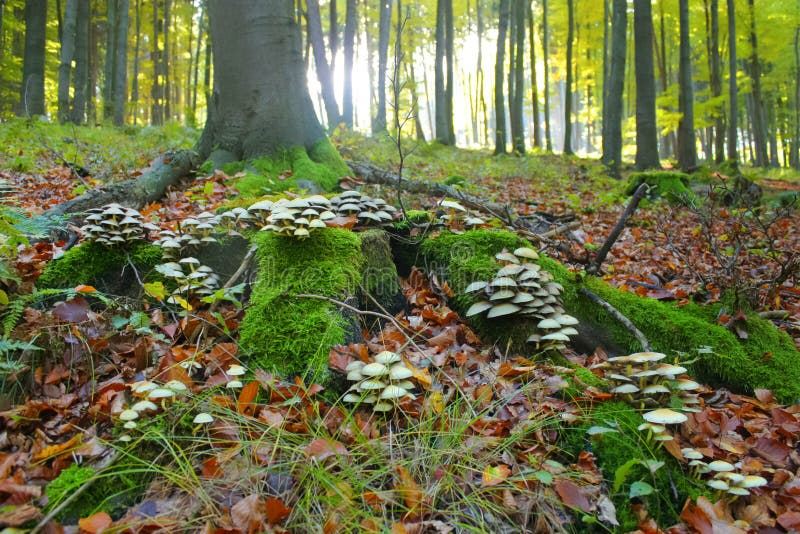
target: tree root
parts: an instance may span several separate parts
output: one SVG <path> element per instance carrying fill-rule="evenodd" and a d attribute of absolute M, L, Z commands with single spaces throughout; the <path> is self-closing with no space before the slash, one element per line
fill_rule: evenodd
<path fill-rule="evenodd" d="M 596 294 L 586 288 L 580 288 L 578 292 L 603 308 L 631 332 L 641 345 L 644 351 L 650 351 L 651 349 L 649 342 L 643 333 L 626 317 L 609 303 L 604 300 Z"/>

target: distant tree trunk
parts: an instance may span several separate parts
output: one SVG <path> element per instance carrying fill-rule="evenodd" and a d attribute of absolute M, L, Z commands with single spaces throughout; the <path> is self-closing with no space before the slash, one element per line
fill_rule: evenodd
<path fill-rule="evenodd" d="M 603 0 L 603 46 L 602 55 L 603 63 L 602 96 L 602 104 L 604 107 L 607 94 L 608 80 L 610 73 L 610 56 L 609 58 L 610 35 L 609 20 L 611 16 L 609 5 L 609 0 Z"/>
<path fill-rule="evenodd" d="M 393 123 L 395 132 L 399 132 L 401 123 L 400 114 L 400 100 L 402 84 L 401 79 L 401 65 L 403 61 L 403 44 L 402 37 L 403 21 L 402 0 L 396 0 L 397 6 L 397 16 L 395 20 L 395 32 L 394 61 L 393 72 L 396 77 L 395 82 L 397 86 L 397 90 L 393 90 Z"/>
<path fill-rule="evenodd" d="M 320 84 L 321 94 L 326 112 L 328 128 L 332 129 L 336 127 L 340 119 L 339 107 L 336 101 L 332 74 L 330 70 L 326 55 L 326 50 L 322 33 L 319 0 L 307 0 L 307 25 L 308 37 L 311 43 L 317 75 Z"/>
<path fill-rule="evenodd" d="M 125 123 L 127 95 L 127 36 L 129 24 L 129 0 L 119 0 L 117 15 L 116 42 L 116 52 L 114 72 L 114 86 L 113 91 L 114 105 L 113 122 L 115 126 L 121 126 Z"/>
<path fill-rule="evenodd" d="M 151 88 L 151 97 L 152 101 L 151 110 L 151 124 L 156 125 L 162 125 L 164 118 L 161 97 L 162 92 L 160 80 L 161 66 L 161 58 L 159 46 L 159 27 L 160 23 L 158 6 L 159 0 L 153 0 L 153 17 L 152 22 L 153 34 L 151 55 L 153 62 L 153 80 Z"/>
<path fill-rule="evenodd" d="M 335 72 L 336 57 L 338 52 L 339 44 L 338 16 L 337 1 L 335 0 L 330 0 L 329 11 L 329 45 L 331 52 L 330 70 Z"/>
<path fill-rule="evenodd" d="M 709 55 L 710 61 L 710 85 L 712 98 L 718 99 L 722 94 L 721 59 L 719 49 L 719 11 L 718 0 L 711 0 L 710 5 L 710 17 L 711 35 Z M 722 163 L 725 158 L 724 152 L 725 138 L 725 126 L 724 113 L 721 105 L 715 109 L 716 115 L 714 128 L 715 132 L 714 144 L 715 160 L 718 163 Z"/>
<path fill-rule="evenodd" d="M 194 70 L 191 99 L 190 108 L 190 116 L 191 124 L 196 124 L 197 99 L 199 80 L 199 68 L 201 44 L 205 33 L 205 9 L 201 4 L 198 26 L 198 34 L 196 44 L 194 64 Z"/>
<path fill-rule="evenodd" d="M 131 95 L 133 125 L 136 125 L 138 121 L 139 107 L 139 85 L 138 80 L 140 64 L 140 48 L 141 16 L 141 4 L 140 0 L 136 0 L 135 5 L 135 35 L 134 54 L 133 71 Z M 201 10 L 201 22 L 202 20 L 202 8 Z M 191 86 L 191 78 L 188 81 Z M 193 85 L 196 86 L 196 79 Z"/>
<path fill-rule="evenodd" d="M 545 131 L 545 143 L 547 152 L 553 152 L 550 119 L 550 98 L 549 75 L 549 36 L 548 13 L 548 0 L 543 0 L 543 42 L 542 40 L 543 54 L 544 82 L 544 109 Z"/>
<path fill-rule="evenodd" d="M 523 66 L 525 43 L 526 8 L 529 4 L 528 0 L 514 0 L 515 34 L 511 43 L 515 49 L 513 70 L 514 74 L 514 90 L 513 101 L 509 102 L 511 113 L 511 126 L 513 151 L 518 154 L 525 154 L 525 134 L 523 108 L 524 84 L 524 71 Z"/>
<path fill-rule="evenodd" d="M 95 94 L 95 89 L 99 84 L 100 33 L 98 26 L 94 21 L 97 8 L 96 5 L 90 2 L 89 7 L 89 25 L 88 38 L 89 42 L 88 47 L 88 82 L 86 90 L 86 111 L 87 121 L 91 124 L 95 124 L 98 118 L 97 101 Z"/>
<path fill-rule="evenodd" d="M 769 167 L 780 167 L 779 161 L 777 137 L 779 128 L 777 116 L 780 105 L 780 99 L 777 99 L 774 94 L 768 94 L 766 99 L 768 104 L 767 107 L 767 123 L 766 131 L 768 132 L 769 162 Z"/>
<path fill-rule="evenodd" d="M 346 16 L 344 36 L 344 74 L 343 107 L 342 120 L 348 128 L 352 128 L 354 120 L 353 113 L 353 71 L 354 45 L 357 22 L 357 11 L 356 0 L 347 0 L 346 5 Z"/>
<path fill-rule="evenodd" d="M 436 18 L 435 41 L 434 76 L 435 120 L 435 138 L 437 142 L 448 145 L 450 136 L 448 130 L 448 126 L 446 112 L 445 69 L 444 71 L 445 51 L 445 2 L 448 0 L 437 0 L 436 7 Z"/>
<path fill-rule="evenodd" d="M 483 126 L 481 139 L 484 146 L 488 145 L 488 126 L 487 107 L 485 97 L 484 85 L 485 79 L 482 64 L 482 44 L 484 25 L 483 21 L 482 0 L 476 0 L 477 35 L 478 41 L 478 48 L 476 84 L 478 93 L 477 98 L 478 105 L 482 111 Z"/>
<path fill-rule="evenodd" d="M 636 158 L 636 167 L 641 170 L 652 168 L 660 168 L 656 123 L 655 82 L 653 64 L 653 31 L 651 7 L 650 0 L 634 0 L 635 67 L 636 81 L 636 139 L 637 143 Z"/>
<path fill-rule="evenodd" d="M 74 57 L 78 0 L 67 0 L 65 8 L 61 45 L 59 70 L 58 75 L 58 120 L 62 122 L 66 122 L 70 120 L 70 83 L 72 62 Z"/>
<path fill-rule="evenodd" d="M 445 109 L 447 125 L 448 139 L 448 145 L 455 146 L 456 140 L 453 111 L 454 87 L 454 17 L 452 0 L 445 0 L 445 56 L 447 64 L 446 71 L 445 96 Z"/>
<path fill-rule="evenodd" d="M 622 157 L 622 131 L 621 127 L 627 43 L 626 37 L 627 25 L 627 0 L 613 0 L 612 17 L 612 34 L 610 66 L 607 92 L 603 109 L 603 152 L 602 161 L 610 170 L 613 176 L 618 176 Z"/>
<path fill-rule="evenodd" d="M 509 0 L 500 0 L 499 5 L 499 14 L 498 37 L 496 53 L 495 70 L 495 146 L 494 155 L 506 153 L 506 138 L 505 109 L 503 83 L 505 60 L 506 34 L 508 29 L 509 9 Z"/>
<path fill-rule="evenodd" d="M 756 33 L 754 0 L 748 0 L 750 19 L 750 35 L 751 49 L 750 76 L 753 84 L 752 93 L 753 98 L 752 117 L 753 133 L 755 148 L 755 165 L 761 167 L 768 165 L 767 145 L 765 127 L 765 123 L 763 113 L 763 100 L 761 86 L 761 68 L 759 59 Z"/>
<path fill-rule="evenodd" d="M 689 11 L 688 0 L 679 0 L 680 48 L 679 74 L 680 78 L 679 91 L 679 106 L 682 116 L 679 122 L 678 141 L 679 148 L 678 153 L 678 159 L 679 165 L 685 172 L 689 172 L 697 166 L 697 160 L 696 141 L 694 127 L 694 114 L 693 105 L 694 99 L 693 82 L 691 70 L 691 51 L 689 29 Z"/>
<path fill-rule="evenodd" d="M 106 43 L 104 69 L 103 92 L 103 120 L 112 118 L 114 114 L 114 89 L 116 50 L 117 41 L 116 37 L 116 33 L 118 21 L 117 8 L 118 0 L 106 0 Z"/>
<path fill-rule="evenodd" d="M 390 40 L 391 17 L 392 13 L 392 0 L 380 0 L 378 60 L 377 85 L 378 89 L 377 114 L 373 122 L 372 129 L 373 134 L 385 132 L 387 128 L 386 107 L 386 84 L 389 40 Z"/>
<path fill-rule="evenodd" d="M 737 145 L 738 137 L 738 97 L 737 74 L 736 32 L 735 9 L 735 0 L 727 0 L 727 6 L 729 42 L 729 106 L 728 129 L 727 154 L 727 159 L 735 165 L 738 163 L 738 149 Z"/>
<path fill-rule="evenodd" d="M 171 17 L 171 6 L 172 0 L 164 0 L 163 33 L 163 47 L 161 55 L 161 63 L 162 61 L 161 73 L 163 80 L 162 92 L 163 110 L 164 121 L 168 121 L 172 120 L 172 103 L 171 90 L 172 86 L 170 74 L 170 66 L 172 53 L 170 39 Z"/>
<path fill-rule="evenodd" d="M 794 133 L 790 159 L 791 164 L 793 168 L 800 169 L 800 20 L 795 32 L 794 44 L 795 66 L 794 112 Z M 800 0 L 798 0 L 798 10 L 800 10 Z"/>
<path fill-rule="evenodd" d="M 44 115 L 45 111 L 44 98 L 45 44 L 46 34 L 47 0 L 28 0 L 25 4 L 25 43 L 23 65 L 23 73 L 20 100 L 20 114 L 25 115 Z"/>
<path fill-rule="evenodd" d="M 573 90 L 572 86 L 573 80 L 573 51 L 574 29 L 574 0 L 567 0 L 568 18 L 567 50 L 566 55 L 566 73 L 565 102 L 564 111 L 565 115 L 564 136 L 564 146 L 563 153 L 569 155 L 573 154 L 572 143 L 572 104 Z"/>
<path fill-rule="evenodd" d="M 542 138 L 538 97 L 538 90 L 536 64 L 536 52 L 534 28 L 533 10 L 531 5 L 528 10 L 529 53 L 530 58 L 531 78 L 532 107 L 533 121 L 533 146 L 538 149 L 542 149 Z"/>
<path fill-rule="evenodd" d="M 89 0 L 78 0 L 76 18 L 75 45 L 75 51 L 74 55 L 75 67 L 73 79 L 74 91 L 71 113 L 71 121 L 76 124 L 83 124 L 85 120 L 86 106 L 86 97 L 88 89 L 88 75 L 89 69 L 88 60 L 90 12 Z"/>

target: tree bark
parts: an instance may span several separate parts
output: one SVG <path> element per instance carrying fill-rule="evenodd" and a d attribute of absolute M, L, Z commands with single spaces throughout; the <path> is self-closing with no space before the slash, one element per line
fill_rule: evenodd
<path fill-rule="evenodd" d="M 133 125 L 136 125 L 138 121 L 139 87 L 138 79 L 140 66 L 140 52 L 141 30 L 141 0 L 136 0 L 135 7 L 135 35 L 134 54 L 131 96 Z M 196 87 L 196 75 L 193 86 Z M 202 9 L 201 11 L 201 24 L 202 22 Z M 187 81 L 191 84 L 191 78 Z"/>
<path fill-rule="evenodd" d="M 693 106 L 694 98 L 693 83 L 691 71 L 691 53 L 689 29 L 689 11 L 688 0 L 679 0 L 680 48 L 679 74 L 680 78 L 679 91 L 679 106 L 682 116 L 679 123 L 678 142 L 679 147 L 678 154 L 679 165 L 684 172 L 691 172 L 697 165 L 696 142 L 694 128 L 694 113 Z"/>
<path fill-rule="evenodd" d="M 75 51 L 74 55 L 75 67 L 73 79 L 74 91 L 71 113 L 71 121 L 76 124 L 84 124 L 86 113 L 86 101 L 89 90 L 89 48 L 90 0 L 78 0 L 76 19 Z"/>
<path fill-rule="evenodd" d="M 710 64 L 710 85 L 712 98 L 719 99 L 722 93 L 721 61 L 719 47 L 719 0 L 711 0 L 710 5 L 710 48 L 709 52 Z M 725 158 L 724 152 L 725 144 L 725 129 L 724 112 L 721 106 L 716 106 L 714 111 L 716 115 L 714 129 L 714 158 L 717 163 L 722 163 Z"/>
<path fill-rule="evenodd" d="M 640 170 L 655 168 L 660 168 L 656 123 L 655 82 L 653 64 L 653 31 L 651 7 L 650 0 L 634 0 L 635 73 L 636 77 L 636 139 L 637 143 L 636 158 L 636 167 Z"/>
<path fill-rule="evenodd" d="M 567 0 L 568 18 L 567 50 L 566 55 L 566 79 L 564 112 L 565 116 L 564 137 L 564 154 L 573 155 L 572 142 L 572 101 L 573 95 L 572 91 L 573 75 L 573 51 L 574 29 L 574 0 Z"/>
<path fill-rule="evenodd" d="M 495 144 L 494 155 L 506 153 L 506 132 L 505 109 L 503 85 L 503 80 L 505 61 L 505 56 L 506 36 L 508 25 L 508 16 L 509 0 L 500 0 L 499 7 L 499 20 L 495 67 L 495 121 L 496 125 L 495 132 Z"/>
<path fill-rule="evenodd" d="M 161 56 L 161 74 L 163 78 L 162 96 L 163 100 L 162 102 L 164 121 L 168 121 L 172 120 L 172 105 L 171 90 L 172 84 L 170 78 L 171 48 L 170 38 L 171 20 L 171 0 L 163 0 L 164 4 L 163 29 L 163 46 Z"/>
<path fill-rule="evenodd" d="M 20 100 L 20 114 L 33 116 L 45 114 L 44 92 L 45 50 L 47 7 L 47 0 L 28 0 L 25 4 L 25 38 L 22 82 Z"/>
<path fill-rule="evenodd" d="M 380 0 L 379 31 L 377 84 L 378 89 L 377 108 L 377 114 L 373 122 L 372 130 L 373 135 L 385 132 L 387 130 L 386 107 L 386 85 L 387 69 L 392 9 L 392 0 Z"/>
<path fill-rule="evenodd" d="M 199 70 L 201 43 L 205 34 L 205 10 L 204 6 L 201 6 L 198 25 L 198 33 L 197 40 L 195 44 L 196 48 L 195 49 L 194 70 L 191 99 L 190 105 L 190 124 L 195 125 L 197 120 L 196 114 L 197 112 L 197 99 L 199 80 Z"/>
<path fill-rule="evenodd" d="M 750 19 L 750 39 L 751 47 L 750 76 L 752 81 L 753 111 L 752 119 L 755 150 L 755 166 L 763 167 L 768 164 L 767 145 L 764 116 L 763 115 L 763 99 L 761 85 L 761 67 L 758 52 L 756 29 L 754 0 L 748 0 Z"/>
<path fill-rule="evenodd" d="M 446 114 L 446 101 L 444 61 L 445 61 L 445 2 L 449 0 L 437 0 L 435 42 L 434 83 L 435 113 L 435 137 L 438 143 L 448 144 L 450 136 L 448 130 L 448 126 Z"/>
<path fill-rule="evenodd" d="M 543 39 L 542 43 L 543 51 L 544 83 L 544 110 L 545 132 L 545 143 L 547 152 L 552 152 L 552 141 L 550 119 L 550 98 L 549 75 L 549 36 L 548 13 L 548 0 L 543 0 Z"/>
<path fill-rule="evenodd" d="M 452 0 L 444 0 L 445 4 L 445 56 L 447 64 L 446 70 L 445 91 L 445 113 L 447 125 L 448 141 L 448 145 L 455 146 L 456 140 L 453 111 L 454 89 L 454 21 L 453 4 Z"/>
<path fill-rule="evenodd" d="M 515 34 L 511 43 L 514 48 L 514 63 L 512 67 L 514 75 L 514 89 L 513 100 L 509 102 L 510 108 L 512 140 L 513 151 L 518 154 L 525 154 L 525 134 L 523 109 L 524 83 L 524 73 L 523 66 L 525 42 L 525 28 L 526 20 L 525 9 L 528 4 L 527 0 L 514 0 Z"/>
<path fill-rule="evenodd" d="M 307 25 L 308 37 L 311 43 L 317 75 L 319 81 L 327 119 L 328 128 L 332 129 L 336 127 L 341 118 L 338 105 L 336 101 L 332 74 L 327 60 L 321 25 L 321 18 L 318 0 L 307 0 Z"/>
<path fill-rule="evenodd" d="M 78 0 L 66 0 L 64 16 L 64 25 L 62 35 L 58 76 L 58 120 L 61 122 L 66 122 L 70 120 L 70 105 L 71 67 L 75 52 L 75 42 L 78 4 Z"/>
<path fill-rule="evenodd" d="M 104 69 L 103 92 L 103 120 L 112 118 L 114 114 L 114 86 L 116 61 L 117 57 L 116 51 L 117 41 L 116 36 L 118 21 L 117 8 L 118 0 L 106 0 L 106 43 Z"/>
<path fill-rule="evenodd" d="M 353 73 L 354 45 L 357 22 L 357 9 L 356 0 L 347 0 L 346 7 L 346 16 L 344 36 L 344 76 L 343 107 L 342 120 L 348 128 L 352 128 L 354 120 L 353 113 L 354 106 L 353 101 Z"/>
<path fill-rule="evenodd" d="M 213 0 L 207 4 L 212 40 L 214 44 L 214 93 L 208 105 L 209 115 L 204 132 L 198 144 L 198 152 L 205 157 L 216 147 L 232 152 L 239 158 L 251 158 L 271 153 L 279 149 L 300 146 L 309 149 L 326 136 L 315 114 L 307 88 L 299 28 L 295 20 L 292 2 L 282 0 Z"/>
<path fill-rule="evenodd" d="M 161 100 L 162 90 L 160 82 L 161 68 L 161 64 L 159 43 L 160 23 L 158 6 L 160 0 L 153 0 L 153 16 L 152 23 L 153 33 L 151 54 L 153 63 L 153 79 L 151 89 L 151 97 L 152 101 L 151 108 L 151 125 L 162 125 L 164 117 L 162 104 Z"/>
<path fill-rule="evenodd" d="M 538 89 L 536 63 L 536 53 L 533 11 L 532 6 L 528 10 L 529 53 L 530 59 L 529 59 L 531 71 L 531 91 L 532 103 L 533 125 L 533 146 L 538 149 L 542 149 L 542 137 L 538 96 Z"/>
<path fill-rule="evenodd" d="M 794 45 L 795 67 L 794 109 L 794 138 L 791 149 L 790 163 L 794 169 L 800 169 L 800 21 L 798 21 L 798 25 L 795 31 Z M 800 10 L 800 0 L 798 0 L 798 10 Z"/>
<path fill-rule="evenodd" d="M 738 164 L 738 103 L 737 68 L 736 35 L 735 6 L 734 0 L 727 0 L 727 4 L 729 43 L 729 108 L 728 127 L 727 150 L 727 159 L 735 165 Z"/>
<path fill-rule="evenodd" d="M 337 4 L 337 0 L 330 0 L 329 11 L 329 46 L 331 53 L 330 70 L 335 72 L 336 57 L 338 52 L 339 44 L 338 13 Z"/>
<path fill-rule="evenodd" d="M 125 121 L 126 113 L 127 91 L 127 36 L 129 24 L 129 0 L 118 0 L 117 22 L 116 35 L 116 50 L 114 74 L 114 84 L 113 91 L 114 105 L 113 122 L 115 126 L 122 126 Z"/>
<path fill-rule="evenodd" d="M 612 15 L 612 27 L 610 68 L 607 94 L 603 108 L 603 152 L 602 161 L 610 170 L 613 176 L 618 176 L 622 157 L 622 130 L 621 126 L 625 71 L 627 40 L 626 36 L 627 28 L 627 0 L 613 0 Z"/>

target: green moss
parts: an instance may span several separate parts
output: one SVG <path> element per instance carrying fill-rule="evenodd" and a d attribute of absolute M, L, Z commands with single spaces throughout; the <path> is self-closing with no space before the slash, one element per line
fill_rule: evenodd
<path fill-rule="evenodd" d="M 686 174 L 678 172 L 665 172 L 644 172 L 634 173 L 629 176 L 626 192 L 627 195 L 632 195 L 642 182 L 652 186 L 649 194 L 650 198 L 664 198 L 673 203 L 682 203 L 695 197 L 689 186 L 690 180 L 690 176 Z"/>
<path fill-rule="evenodd" d="M 236 181 L 235 185 L 241 196 L 249 198 L 259 197 L 267 193 L 273 193 L 293 189 L 307 189 L 309 182 L 314 184 L 324 191 L 333 191 L 338 185 L 339 178 L 350 174 L 349 168 L 336 150 L 327 138 L 323 138 L 308 151 L 303 147 L 294 147 L 283 150 L 267 158 L 229 164 L 225 168 L 235 172 L 244 171 L 245 175 Z"/>
<path fill-rule="evenodd" d="M 60 288 L 73 287 L 80 284 L 96 284 L 106 278 L 109 286 L 114 287 L 114 279 L 120 282 L 122 269 L 128 265 L 128 257 L 139 271 L 149 271 L 156 265 L 161 262 L 162 255 L 160 247 L 146 243 L 139 243 L 127 249 L 117 248 L 109 248 L 93 243 L 84 243 L 69 250 L 59 259 L 50 261 L 37 282 L 38 288 Z M 97 287 L 102 291 L 107 288 Z"/>
<path fill-rule="evenodd" d="M 389 244 L 388 234 L 382 230 L 369 230 L 360 234 L 362 252 L 364 259 L 364 263 L 361 274 L 361 288 L 374 298 L 385 308 L 393 307 L 395 299 L 400 293 L 400 286 L 397 271 Z M 367 299 L 363 304 L 365 308 L 374 308 L 374 304 Z"/>
<path fill-rule="evenodd" d="M 332 345 L 344 342 L 348 328 L 352 328 L 332 304 L 318 299 L 293 297 L 298 294 L 314 294 L 344 300 L 352 297 L 358 293 L 363 261 L 360 238 L 354 233 L 339 229 L 325 229 L 313 233 L 310 238 L 301 241 L 265 232 L 260 233 L 253 238 L 258 246 L 259 276 L 251 298 L 251 304 L 240 327 L 240 344 L 244 351 L 250 354 L 255 365 L 267 369 L 275 369 L 283 373 L 303 373 L 307 371 L 316 379 L 325 375 L 329 350 Z"/>
<path fill-rule="evenodd" d="M 633 482 L 642 481 L 652 486 L 655 491 L 650 495 L 639 498 L 645 501 L 649 513 L 662 528 L 679 522 L 680 512 L 687 498 L 695 499 L 699 496 L 707 494 L 703 486 L 683 472 L 681 465 L 661 448 L 647 441 L 645 435 L 636 429 L 644 421 L 638 412 L 624 403 L 608 402 L 596 406 L 581 426 L 564 429 L 562 433 L 562 446 L 576 458 L 581 451 L 587 450 L 595 455 L 617 510 L 617 518 L 620 523 L 619 532 L 629 532 L 637 529 L 637 520 L 631 509 L 630 489 Z M 589 436 L 586 431 L 593 426 L 615 429 L 617 432 L 605 432 Z M 653 474 L 646 464 L 653 461 L 664 462 Z M 615 481 L 618 485 L 615 491 Z"/>

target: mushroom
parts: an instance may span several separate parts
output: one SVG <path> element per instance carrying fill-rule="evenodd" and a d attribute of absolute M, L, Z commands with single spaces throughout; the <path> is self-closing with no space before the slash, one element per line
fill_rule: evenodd
<path fill-rule="evenodd" d="M 144 222 L 142 215 L 136 209 L 124 208 L 118 204 L 108 204 L 102 207 L 89 210 L 84 225 L 81 229 L 85 240 L 108 246 L 124 246 L 146 239 L 153 225 Z"/>

